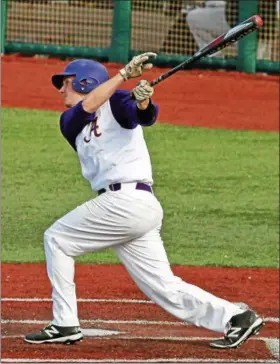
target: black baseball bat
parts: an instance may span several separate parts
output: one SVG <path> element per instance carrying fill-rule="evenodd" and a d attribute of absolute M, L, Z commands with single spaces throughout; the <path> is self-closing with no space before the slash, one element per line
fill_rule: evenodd
<path fill-rule="evenodd" d="M 255 15 L 235 26 L 228 31 L 224 33 L 198 51 L 192 56 L 188 59 L 165 73 L 162 74 L 151 82 L 151 87 L 166 79 L 178 71 L 184 69 L 186 66 L 194 63 L 198 60 L 205 56 L 211 55 L 233 43 L 234 43 L 250 33 L 262 27 L 263 23 L 262 19 L 259 15 Z"/>

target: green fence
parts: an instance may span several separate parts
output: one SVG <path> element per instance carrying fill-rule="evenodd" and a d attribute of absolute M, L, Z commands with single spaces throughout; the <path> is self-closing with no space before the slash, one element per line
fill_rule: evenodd
<path fill-rule="evenodd" d="M 259 32 L 255 32 L 246 37 L 237 44 L 231 46 L 211 57 L 204 58 L 197 63 L 198 67 L 233 69 L 251 73 L 258 72 L 279 73 L 279 11 L 277 7 L 280 1 L 272 0 L 227 0 L 223 1 L 179 0 L 1 0 L 1 49 L 3 53 L 41 54 L 62 57 L 87 57 L 107 61 L 125 63 L 134 55 L 144 51 L 155 51 L 160 55 L 155 62 L 159 65 L 175 65 L 186 59 L 200 48 L 201 41 L 199 37 L 212 40 L 218 36 L 221 32 L 254 14 L 258 14 L 264 19 L 264 26 Z M 214 14 L 212 23 L 210 15 L 205 16 L 206 21 L 201 25 L 202 19 L 214 2 L 217 9 L 211 8 L 209 14 Z M 217 4 L 222 4 L 224 8 L 217 8 Z"/>

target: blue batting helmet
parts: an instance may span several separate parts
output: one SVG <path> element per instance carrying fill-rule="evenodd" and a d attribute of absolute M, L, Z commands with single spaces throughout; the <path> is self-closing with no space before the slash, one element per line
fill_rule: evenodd
<path fill-rule="evenodd" d="M 81 93 L 87 94 L 101 84 L 108 80 L 109 76 L 106 68 L 100 63 L 92 60 L 84 59 L 78 59 L 69 63 L 66 67 L 63 73 L 54 75 L 52 77 L 52 82 L 54 86 L 59 90 L 62 86 L 64 77 L 71 76 L 75 76 L 72 84 L 73 88 L 76 92 Z"/>

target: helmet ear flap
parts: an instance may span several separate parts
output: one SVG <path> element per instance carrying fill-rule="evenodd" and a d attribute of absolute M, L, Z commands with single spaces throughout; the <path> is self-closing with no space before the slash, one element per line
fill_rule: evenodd
<path fill-rule="evenodd" d="M 72 84 L 73 88 L 76 92 L 83 93 L 88 93 L 98 86 L 99 84 L 97 80 L 93 78 L 89 77 L 79 77 L 79 75 L 75 75 L 77 76 L 75 77 Z"/>
<path fill-rule="evenodd" d="M 83 78 L 85 79 L 79 80 L 79 85 L 82 93 L 85 92 L 86 89 L 88 85 L 88 82 L 86 78 Z"/>

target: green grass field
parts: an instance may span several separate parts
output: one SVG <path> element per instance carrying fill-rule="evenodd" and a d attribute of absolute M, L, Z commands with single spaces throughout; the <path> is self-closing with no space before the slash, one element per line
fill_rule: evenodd
<path fill-rule="evenodd" d="M 278 204 L 279 200 L 278 179 L 278 133 L 220 130 L 201 128 L 177 127 L 166 124 L 160 124 L 144 130 L 150 151 L 154 170 L 154 189 L 163 206 L 165 213 L 164 224 L 162 234 L 171 264 L 196 265 L 274 267 L 278 266 Z M 81 175 L 78 157 L 61 135 L 58 126 L 59 113 L 43 111 L 3 108 L 2 113 L 2 262 L 39 262 L 44 261 L 42 238 L 44 230 L 58 218 L 88 199 L 95 196 Z M 110 249 L 78 258 L 80 262 L 109 263 L 117 263 L 118 259 Z"/>

